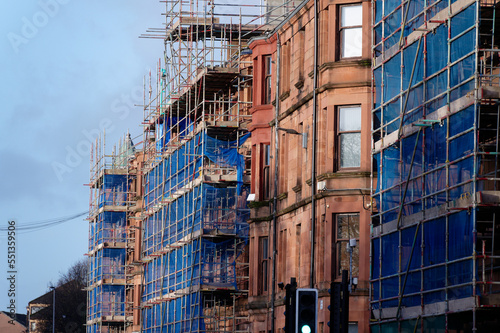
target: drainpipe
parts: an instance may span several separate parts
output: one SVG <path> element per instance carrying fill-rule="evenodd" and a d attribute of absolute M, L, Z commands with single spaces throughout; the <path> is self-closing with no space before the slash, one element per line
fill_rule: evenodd
<path fill-rule="evenodd" d="M 317 130 L 317 89 L 318 45 L 318 0 L 314 0 L 314 45 L 313 92 L 313 101 L 312 146 L 312 159 L 311 182 L 312 189 L 311 202 L 311 240 L 310 273 L 310 288 L 314 288 L 314 280 L 315 276 L 314 272 L 315 250 L 315 238 L 316 223 L 315 219 L 316 215 L 316 174 L 316 152 Z"/>
<path fill-rule="evenodd" d="M 274 175 L 274 187 L 273 210 L 272 240 L 273 248 L 273 256 L 272 260 L 273 264 L 272 271 L 271 305 L 271 312 L 272 316 L 271 321 L 271 332 L 275 332 L 275 307 L 276 285 L 276 264 L 277 246 L 276 248 L 277 234 L 276 230 L 277 226 L 277 206 L 278 184 L 278 152 L 279 154 L 278 145 L 278 118 L 280 102 L 279 98 L 280 68 L 280 61 L 281 45 L 278 31 L 276 34 L 277 41 L 276 64 L 276 81 L 275 104 L 275 113 L 274 126 L 275 136 L 274 162 L 275 166 Z"/>

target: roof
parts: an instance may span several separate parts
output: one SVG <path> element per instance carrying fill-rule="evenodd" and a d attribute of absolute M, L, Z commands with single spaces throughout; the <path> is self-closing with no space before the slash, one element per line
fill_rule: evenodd
<path fill-rule="evenodd" d="M 53 291 L 51 290 L 44 294 L 35 299 L 34 299 L 28 303 L 29 305 L 34 304 L 43 304 L 48 305 L 52 304 L 53 294 L 52 295 Z M 65 288 L 64 287 L 72 281 L 68 282 L 55 288 L 56 292 L 61 290 Z"/>
<path fill-rule="evenodd" d="M 293 17 L 308 3 L 312 0 L 303 0 L 300 4 L 295 7 L 293 11 L 289 12 L 285 18 L 270 31 L 266 32 L 259 36 L 253 37 L 249 40 L 249 45 L 252 41 L 262 39 L 266 39 L 274 35 Z"/>
<path fill-rule="evenodd" d="M 26 315 L 22 314 L 17 314 L 16 312 L 16 319 L 13 323 L 12 325 L 11 320 L 10 313 L 5 311 L 0 311 L 0 332 L 5 333 L 19 333 L 26 332 Z"/>

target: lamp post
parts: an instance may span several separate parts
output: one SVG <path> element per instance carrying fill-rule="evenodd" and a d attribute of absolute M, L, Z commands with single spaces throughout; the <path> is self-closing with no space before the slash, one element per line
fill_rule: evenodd
<path fill-rule="evenodd" d="M 55 287 L 50 287 L 51 290 L 52 288 L 53 294 L 53 300 L 52 309 L 53 307 L 52 316 L 52 333 L 55 333 Z"/>

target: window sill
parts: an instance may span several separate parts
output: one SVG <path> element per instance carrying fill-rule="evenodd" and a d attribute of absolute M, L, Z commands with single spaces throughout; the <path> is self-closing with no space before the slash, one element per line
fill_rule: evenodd
<path fill-rule="evenodd" d="M 297 89 L 301 89 L 304 85 L 304 79 L 299 79 L 294 85 Z"/>
<path fill-rule="evenodd" d="M 287 91 L 281 94 L 279 98 L 280 98 L 280 101 L 283 101 L 287 99 L 290 95 L 290 90 L 287 90 Z"/>
<path fill-rule="evenodd" d="M 277 196 L 277 199 L 281 201 L 282 200 L 286 199 L 288 196 L 288 192 L 284 192 Z"/>
<path fill-rule="evenodd" d="M 352 58 L 343 58 L 333 62 L 328 62 L 324 63 L 319 66 L 319 72 L 324 72 L 325 70 L 342 67 L 371 67 L 371 60 L 369 59 L 364 59 L 360 57 L 354 57 Z M 313 75 L 313 72 L 311 72 L 310 75 Z"/>
<path fill-rule="evenodd" d="M 371 172 L 365 171 L 360 171 L 360 168 L 353 168 L 349 169 L 342 169 L 335 172 L 324 173 L 320 175 L 316 176 L 318 181 L 329 179 L 340 178 L 357 178 L 370 177 Z"/>

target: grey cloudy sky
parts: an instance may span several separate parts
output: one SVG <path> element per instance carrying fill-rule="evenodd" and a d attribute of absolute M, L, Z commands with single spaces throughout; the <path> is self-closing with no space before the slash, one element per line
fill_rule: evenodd
<path fill-rule="evenodd" d="M 0 230 L 6 229 L 9 219 L 16 219 L 18 228 L 27 223 L 73 215 L 88 210 L 89 190 L 84 185 L 89 181 L 89 142 L 101 128 L 107 127 L 107 142 L 110 147 L 129 129 L 134 136 L 141 133 L 142 110 L 132 105 L 143 102 L 140 98 L 144 76 L 150 69 L 154 72 L 163 50 L 163 43 L 159 40 L 137 38 L 148 29 L 162 27 L 164 9 L 158 0 L 31 0 L 15 1 L 0 2 L 0 99 Z M 87 251 L 88 223 L 82 218 L 40 231 L 17 234 L 17 313 L 25 313 L 27 302 L 46 292 L 49 283 L 57 280 L 59 275 Z M 7 240 L 5 231 L 0 231 L 0 273 L 7 275 Z M 0 278 L 0 310 L 6 309 L 9 303 L 7 279 Z"/>

